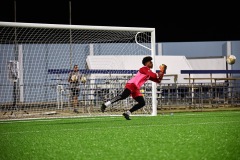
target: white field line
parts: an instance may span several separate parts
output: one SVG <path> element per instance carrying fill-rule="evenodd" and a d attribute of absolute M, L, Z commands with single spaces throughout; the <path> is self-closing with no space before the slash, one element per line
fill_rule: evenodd
<path fill-rule="evenodd" d="M 30 118 L 14 119 L 6 119 L 0 120 L 0 123 L 10 123 L 25 122 L 29 122 L 44 121 L 55 121 L 65 119 L 74 119 L 79 118 L 94 119 L 102 119 L 99 117 L 108 117 L 115 118 L 123 115 L 98 115 L 96 116 L 69 116 L 55 117 L 39 118 Z M 142 116 L 144 115 L 139 115 Z M 150 116 L 149 114 L 148 116 Z"/>
<path fill-rule="evenodd" d="M 209 122 L 193 123 L 177 124 L 163 124 L 147 125 L 141 125 L 135 126 L 137 125 L 131 126 L 124 126 L 110 127 L 106 127 L 105 125 L 104 129 L 119 129 L 128 127 L 132 128 L 149 127 L 155 127 L 172 126 L 184 126 L 197 125 L 201 125 L 218 124 L 225 124 L 236 123 L 240 123 L 240 121 L 229 121 L 225 122 L 221 121 L 222 122 Z M 69 131 L 75 131 L 94 130 L 101 130 L 104 128 L 80 128 L 76 129 L 66 129 L 50 130 L 43 130 L 31 131 L 27 131 L 11 132 L 5 132 L 0 133 L 0 135 L 15 134 L 21 134 L 32 133 L 49 132 L 49 131 L 53 132 L 57 132 L 64 131 L 62 132 Z"/>

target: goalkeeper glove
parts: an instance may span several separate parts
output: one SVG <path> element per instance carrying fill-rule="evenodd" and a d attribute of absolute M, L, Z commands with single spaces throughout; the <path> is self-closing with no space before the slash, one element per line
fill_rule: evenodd
<path fill-rule="evenodd" d="M 164 64 L 160 65 L 159 69 L 160 67 L 160 72 L 164 73 L 165 75 L 167 68 L 168 67 Z"/>

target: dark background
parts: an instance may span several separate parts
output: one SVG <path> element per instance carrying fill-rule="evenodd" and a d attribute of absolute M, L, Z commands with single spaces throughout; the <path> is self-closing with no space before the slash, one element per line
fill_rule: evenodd
<path fill-rule="evenodd" d="M 111 26 L 136 27 L 148 27 L 156 29 L 156 42 L 185 42 L 208 41 L 229 41 L 240 40 L 240 30 L 238 5 L 231 2 L 225 2 L 221 4 L 221 2 L 197 1 L 182 3 L 171 1 L 168 3 L 164 3 L 160 1 L 91 1 L 71 0 L 71 17 L 70 14 L 69 0 L 63 0 L 53 1 L 49 0 L 33 1 L 16 0 L 16 17 L 14 13 L 14 0 L 2 0 L 0 3 L 0 21 L 14 22 L 16 19 L 16 22 L 38 23 L 61 24 L 86 25 Z"/>

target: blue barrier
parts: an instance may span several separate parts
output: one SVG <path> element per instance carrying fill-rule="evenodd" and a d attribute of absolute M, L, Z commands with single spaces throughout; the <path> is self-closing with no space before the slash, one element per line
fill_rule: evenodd
<path fill-rule="evenodd" d="M 79 72 L 83 74 L 136 74 L 138 70 L 94 70 L 80 69 Z M 67 69 L 49 69 L 48 72 L 48 74 L 66 74 L 70 72 L 71 71 L 73 70 Z"/>
<path fill-rule="evenodd" d="M 136 74 L 138 70 L 96 70 L 92 69 L 92 70 L 83 69 L 78 70 L 81 72 L 79 73 L 86 74 Z M 71 71 L 73 70 L 67 69 L 49 69 L 48 72 L 48 74 L 67 74 Z M 156 71 L 159 72 L 159 70 Z"/>

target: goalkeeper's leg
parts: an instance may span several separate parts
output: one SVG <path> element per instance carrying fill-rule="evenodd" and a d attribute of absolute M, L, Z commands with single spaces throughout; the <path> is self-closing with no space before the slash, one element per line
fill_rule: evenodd
<path fill-rule="evenodd" d="M 131 120 L 130 117 L 131 113 L 132 113 L 137 110 L 138 110 L 143 107 L 145 106 L 145 101 L 143 97 L 144 96 L 139 96 L 135 98 L 134 98 L 138 103 L 134 105 L 131 109 L 124 113 L 123 112 L 123 116 L 126 118 L 124 119 Z"/>
<path fill-rule="evenodd" d="M 123 92 L 121 92 L 123 93 L 115 97 L 109 101 L 107 101 L 107 102 L 102 104 L 101 109 L 102 112 L 104 113 L 105 110 L 107 106 L 108 106 L 119 101 L 120 100 L 126 99 L 131 93 L 131 91 L 129 89 L 125 88 Z"/>
<path fill-rule="evenodd" d="M 144 96 L 141 96 L 134 98 L 138 103 L 136 104 L 129 110 L 131 113 L 145 106 L 145 101 L 143 97 Z"/>

